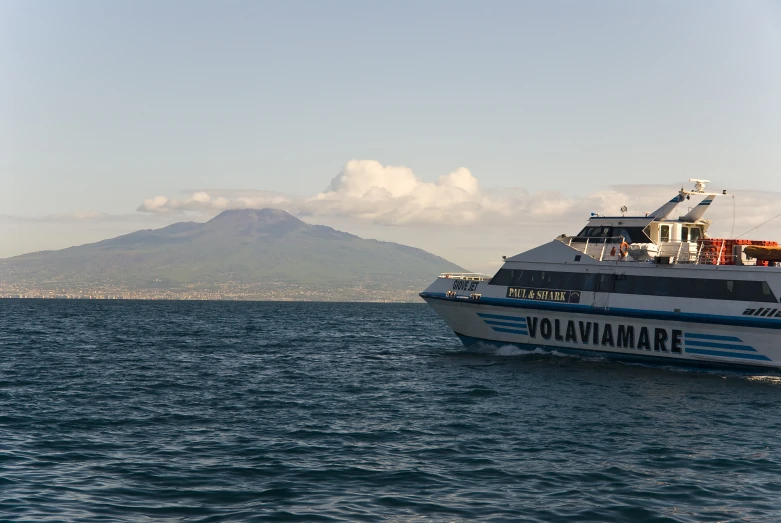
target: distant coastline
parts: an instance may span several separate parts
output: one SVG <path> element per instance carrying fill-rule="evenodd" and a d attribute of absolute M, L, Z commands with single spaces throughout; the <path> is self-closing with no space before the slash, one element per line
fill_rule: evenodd
<path fill-rule="evenodd" d="M 423 301 L 417 294 L 422 287 L 416 287 L 405 290 L 393 289 L 371 289 L 351 286 L 340 289 L 331 289 L 303 288 L 299 285 L 278 283 L 271 289 L 224 288 L 220 289 L 211 288 L 161 289 L 84 289 L 78 290 L 65 288 L 51 289 L 32 288 L 0 289 L 0 299 L 42 299 L 85 300 L 153 300 L 196 301 L 278 301 L 282 302 L 299 301 L 326 302 L 415 303 Z"/>

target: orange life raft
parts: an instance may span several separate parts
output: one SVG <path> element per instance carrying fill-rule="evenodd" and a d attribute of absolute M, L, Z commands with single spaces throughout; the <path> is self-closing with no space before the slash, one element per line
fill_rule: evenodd
<path fill-rule="evenodd" d="M 759 260 L 774 261 L 781 261 L 781 246 L 768 246 L 748 245 L 744 247 L 743 252 L 748 256 Z"/>

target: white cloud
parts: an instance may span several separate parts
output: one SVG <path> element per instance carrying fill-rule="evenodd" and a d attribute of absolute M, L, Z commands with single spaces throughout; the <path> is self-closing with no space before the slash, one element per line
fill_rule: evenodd
<path fill-rule="evenodd" d="M 104 221 L 112 218 L 112 215 L 102 212 L 90 210 L 83 210 L 79 211 L 62 213 L 58 213 L 47 216 L 44 219 L 48 221 Z"/>
<path fill-rule="evenodd" d="M 143 212 L 170 212 L 170 209 L 167 207 L 170 200 L 164 196 L 156 196 L 156 197 L 145 199 L 143 203 L 139 206 L 137 210 Z"/>
<path fill-rule="evenodd" d="M 496 205 L 481 189 L 478 181 L 467 168 L 459 168 L 452 172 L 439 177 L 436 182 L 423 182 L 408 167 L 385 166 L 373 160 L 352 160 L 347 163 L 342 170 L 332 181 L 327 189 L 304 202 L 299 210 L 303 216 L 353 216 L 384 224 L 441 223 L 473 223 Z"/>
<path fill-rule="evenodd" d="M 522 226 L 534 226 L 536 230 L 551 228 L 561 232 L 576 233 L 584 223 L 591 212 L 616 215 L 625 204 L 634 215 L 653 211 L 677 193 L 678 187 L 655 185 L 622 185 L 600 188 L 589 194 L 568 194 L 561 190 L 532 193 L 522 187 L 504 188 L 483 188 L 476 177 L 466 168 L 461 167 L 430 182 L 424 181 L 409 168 L 402 166 L 387 166 L 372 160 L 350 160 L 324 191 L 307 198 L 300 198 L 268 191 L 247 191 L 216 189 L 196 190 L 187 198 L 175 199 L 159 196 L 145 200 L 137 210 L 155 214 L 196 212 L 211 214 L 230 208 L 280 208 L 320 223 L 336 219 L 358 220 L 370 224 L 398 226 L 427 225 L 441 227 L 475 225 L 496 227 L 508 230 Z M 737 191 L 735 201 L 735 234 L 739 234 L 781 212 L 778 194 Z M 714 220 L 713 235 L 729 235 L 733 226 L 733 209 L 731 197 L 719 196 L 705 217 Z M 679 205 L 679 214 L 683 214 L 700 200 L 696 198 Z M 769 224 L 766 229 L 781 228 L 779 224 Z M 550 185 L 556 187 L 556 180 L 551 180 Z"/>
<path fill-rule="evenodd" d="M 212 213 L 230 209 L 255 208 L 271 207 L 282 208 L 290 207 L 293 203 L 293 199 L 287 196 L 267 191 L 248 191 L 249 194 L 242 195 L 230 190 L 233 196 L 229 197 L 219 195 L 220 190 L 214 191 L 195 191 L 186 199 L 171 199 L 165 196 L 157 196 L 143 200 L 145 201 L 136 209 L 141 212 L 161 214 L 192 212 Z"/>

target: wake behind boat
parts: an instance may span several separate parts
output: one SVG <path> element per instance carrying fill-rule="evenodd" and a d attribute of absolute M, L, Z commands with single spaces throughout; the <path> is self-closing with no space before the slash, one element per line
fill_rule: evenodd
<path fill-rule="evenodd" d="M 691 180 L 696 183 L 693 191 L 680 190 L 675 197 L 647 216 L 592 216 L 584 229 L 575 236 L 561 236 L 548 243 L 509 258 L 492 278 L 474 274 L 443 274 L 420 294 L 457 334 L 466 347 L 481 343 L 605 355 L 625 359 L 655 360 L 659 362 L 734 367 L 781 367 L 781 250 L 776 242 L 711 238 L 706 234 L 711 222 L 702 217 L 718 194 L 705 194 L 706 180 Z M 676 219 L 668 218 L 680 203 L 700 194 L 705 197 L 691 211 Z"/>

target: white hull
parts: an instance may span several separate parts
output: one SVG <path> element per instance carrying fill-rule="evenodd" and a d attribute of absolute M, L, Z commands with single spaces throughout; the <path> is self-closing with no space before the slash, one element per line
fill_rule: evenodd
<path fill-rule="evenodd" d="M 718 325 L 714 324 L 634 318 L 610 315 L 609 311 L 569 312 L 527 308 L 506 307 L 454 299 L 426 297 L 426 300 L 463 341 L 466 346 L 482 342 L 567 351 L 590 352 L 629 359 L 651 359 L 663 362 L 694 365 L 715 365 L 729 367 L 781 367 L 781 345 L 772 341 L 778 337 L 778 330 Z"/>

